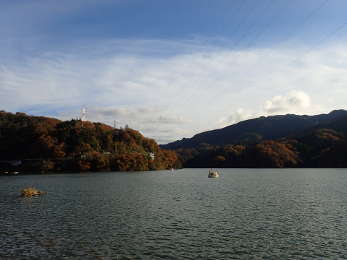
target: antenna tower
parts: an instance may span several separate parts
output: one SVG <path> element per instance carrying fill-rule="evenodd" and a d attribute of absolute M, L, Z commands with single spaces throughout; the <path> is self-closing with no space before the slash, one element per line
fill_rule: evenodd
<path fill-rule="evenodd" d="M 87 119 L 87 109 L 86 108 L 82 108 L 81 112 L 81 116 L 82 128 L 83 126 L 83 121 L 86 121 Z"/>

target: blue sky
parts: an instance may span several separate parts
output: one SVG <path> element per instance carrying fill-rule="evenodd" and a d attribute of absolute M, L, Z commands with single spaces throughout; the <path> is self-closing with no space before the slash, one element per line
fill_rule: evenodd
<path fill-rule="evenodd" d="M 75 45 L 83 44 L 87 41 L 93 41 L 111 39 L 161 39 L 170 40 L 193 39 L 204 39 L 213 43 L 235 48 L 270 45 L 294 41 L 305 42 L 314 44 L 346 21 L 345 13 L 347 2 L 343 0 L 232 0 L 187 0 L 97 0 L 50 1 L 36 0 L 1 0 L 1 32 L 6 35 L 2 41 L 3 46 L 7 44 L 14 49 L 21 49 L 26 52 L 28 43 L 32 49 L 62 49 L 67 48 L 73 52 Z"/>
<path fill-rule="evenodd" d="M 82 107 L 87 107 L 89 119 L 112 124 L 115 119 L 119 125 L 127 124 L 162 143 L 189 136 L 201 131 L 220 127 L 245 119 L 263 115 L 286 113 L 313 114 L 345 107 L 347 75 L 347 56 L 346 37 L 347 31 L 346 0 L 193 0 L 64 0 L 60 1 L 38 0 L 1 0 L 0 5 L 0 109 L 14 112 L 21 111 L 36 115 L 55 116 L 64 119 L 77 117 Z"/>

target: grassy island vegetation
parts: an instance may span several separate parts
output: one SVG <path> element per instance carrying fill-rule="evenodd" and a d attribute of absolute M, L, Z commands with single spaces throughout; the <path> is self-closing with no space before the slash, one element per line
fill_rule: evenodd
<path fill-rule="evenodd" d="M 53 118 L 30 116 L 23 113 L 9 113 L 1 110 L 0 115 L 0 172 L 4 173 L 12 171 L 24 172 L 70 172 L 93 171 L 141 171 L 167 169 L 180 166 L 176 153 L 172 151 L 161 149 L 153 139 L 146 138 L 139 132 L 130 128 L 122 129 L 117 129 L 104 124 L 78 120 L 62 121 Z"/>
<path fill-rule="evenodd" d="M 21 190 L 21 197 L 28 197 L 39 196 L 47 193 L 40 191 L 35 188 L 31 187 L 28 188 L 24 188 L 26 189 Z"/>

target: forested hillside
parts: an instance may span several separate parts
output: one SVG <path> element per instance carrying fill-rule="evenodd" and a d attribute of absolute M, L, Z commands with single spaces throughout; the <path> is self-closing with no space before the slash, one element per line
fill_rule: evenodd
<path fill-rule="evenodd" d="M 161 149 L 154 140 L 143 137 L 138 131 L 131 129 L 116 129 L 104 124 L 78 120 L 62 121 L 53 118 L 29 116 L 23 113 L 9 113 L 0 111 L 0 173 L 15 171 L 26 172 L 66 172 L 95 171 L 119 171 L 156 170 L 183 167 L 255 167 L 347 167 L 347 116 L 344 111 L 336 111 L 326 115 L 321 115 L 302 119 L 311 121 L 315 118 L 315 122 L 312 127 L 305 127 L 300 131 L 290 131 L 288 135 L 277 138 L 263 139 L 265 138 L 241 139 L 233 144 L 217 145 L 202 142 L 191 148 L 179 148 L 172 151 Z M 272 136 L 277 136 L 276 129 L 270 127 L 262 129 L 263 136 L 266 136 L 266 129 L 270 130 Z M 284 124 L 282 116 L 267 118 L 267 120 L 279 120 Z M 283 132 L 283 127 L 278 130 Z"/>
<path fill-rule="evenodd" d="M 176 150 L 180 157 L 185 167 L 236 167 L 259 168 L 266 167 L 271 168 L 294 167 L 327 167 L 334 168 L 347 167 L 347 116 L 345 116 L 333 121 L 329 124 L 318 125 L 295 136 L 291 136 L 274 140 L 267 140 L 246 144 L 234 144 L 222 146 L 216 146 L 204 143 L 200 144 L 197 148 L 181 148 Z"/>
<path fill-rule="evenodd" d="M 21 113 L 14 114 L 0 111 L 0 158 L 2 171 L 15 170 L 32 172 L 39 171 L 45 172 L 50 171 L 101 171 L 108 170 L 117 171 L 152 170 L 167 169 L 180 166 L 175 152 L 161 149 L 154 140 L 144 137 L 138 131 L 131 129 L 116 129 L 104 124 L 78 120 L 62 121 L 52 118 L 31 116 Z M 12 161 L 17 161 L 14 166 Z"/>
<path fill-rule="evenodd" d="M 191 148 L 198 148 L 203 143 L 215 146 L 220 146 L 234 144 L 245 144 L 245 145 L 257 143 L 266 140 L 274 140 L 285 137 L 294 136 L 319 125 L 329 124 L 341 117 L 347 116 L 347 111 L 343 110 L 335 110 L 328 114 L 323 114 L 311 116 L 303 115 L 302 116 L 293 114 L 262 117 L 246 120 L 223 128 L 200 133 L 190 138 L 186 138 L 162 146 L 163 148 L 168 149 Z"/>

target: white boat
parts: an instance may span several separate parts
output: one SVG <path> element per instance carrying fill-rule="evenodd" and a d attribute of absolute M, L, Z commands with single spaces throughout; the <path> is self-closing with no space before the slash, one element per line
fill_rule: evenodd
<path fill-rule="evenodd" d="M 218 178 L 219 177 L 219 173 L 217 171 L 213 171 L 211 168 L 209 171 L 208 178 Z"/>

